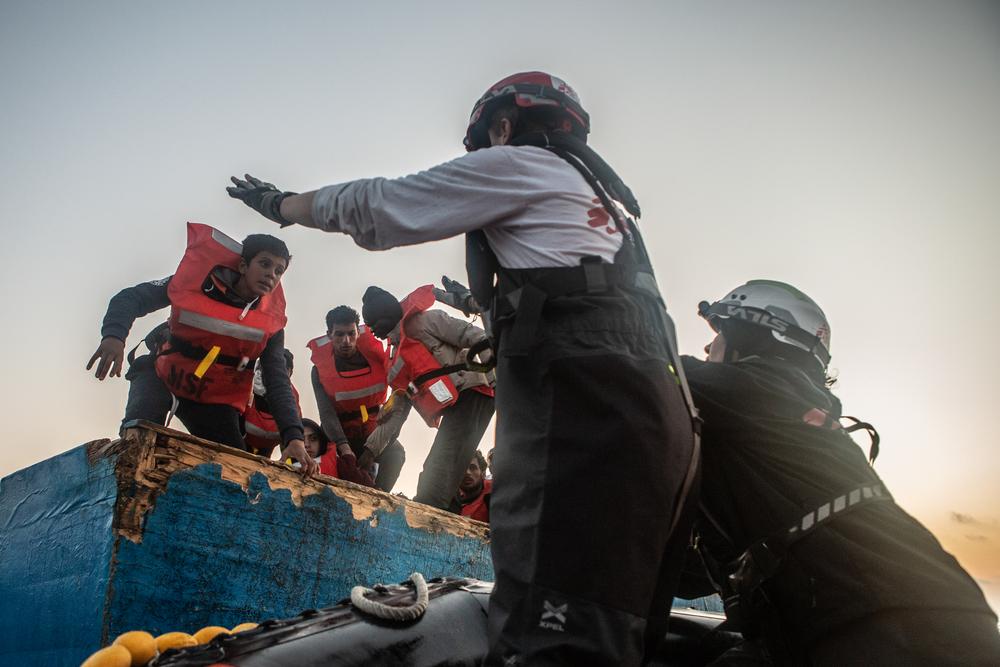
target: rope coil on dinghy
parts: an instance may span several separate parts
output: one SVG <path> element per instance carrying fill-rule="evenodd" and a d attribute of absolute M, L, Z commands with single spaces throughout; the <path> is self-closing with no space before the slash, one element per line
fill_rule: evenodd
<path fill-rule="evenodd" d="M 414 583 L 416 599 L 414 603 L 404 607 L 392 606 L 366 598 L 364 594 L 376 592 L 371 589 L 359 585 L 354 587 L 351 592 L 351 602 L 358 610 L 381 619 L 402 622 L 412 621 L 421 617 L 426 611 L 429 600 L 428 587 L 421 573 L 413 572 L 409 579 Z"/>

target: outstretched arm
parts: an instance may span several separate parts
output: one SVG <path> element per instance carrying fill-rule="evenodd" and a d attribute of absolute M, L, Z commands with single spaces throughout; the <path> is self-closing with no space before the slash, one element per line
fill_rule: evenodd
<path fill-rule="evenodd" d="M 377 250 L 449 238 L 470 231 L 487 227 L 524 209 L 535 201 L 550 196 L 548 190 L 539 186 L 538 179 L 527 179 L 510 157 L 510 150 L 491 149 L 474 152 L 418 173 L 395 179 L 378 178 L 362 179 L 325 187 L 316 191 L 299 194 L 284 191 L 248 175 L 243 179 L 233 178 L 229 193 L 266 217 L 283 225 L 296 224 L 349 235 L 363 248 Z"/>
<path fill-rule="evenodd" d="M 138 318 L 166 307 L 170 304 L 167 289 L 170 277 L 144 283 L 122 290 L 110 300 L 102 325 L 102 340 L 86 366 L 88 371 L 97 363 L 95 377 L 101 381 L 109 375 L 120 377 L 124 361 L 125 341 L 134 322 Z"/>

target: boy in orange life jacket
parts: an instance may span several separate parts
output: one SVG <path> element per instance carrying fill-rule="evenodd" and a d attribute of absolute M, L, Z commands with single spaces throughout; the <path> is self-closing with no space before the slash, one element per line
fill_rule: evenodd
<path fill-rule="evenodd" d="M 438 429 L 419 478 L 415 500 L 442 509 L 450 508 L 465 470 L 487 427 L 494 411 L 492 375 L 461 370 L 442 374 L 441 369 L 465 362 L 470 348 L 486 339 L 484 330 L 437 310 L 428 310 L 435 300 L 433 287 L 425 284 L 400 302 L 391 294 L 375 286 L 369 287 L 363 298 L 363 318 L 376 337 L 389 340 L 391 346 L 387 361 L 387 382 L 397 393 L 400 403 L 398 423 L 400 427 L 412 405 L 428 425 Z"/>
<path fill-rule="evenodd" d="M 207 225 L 188 223 L 188 246 L 174 276 L 124 289 L 111 299 L 102 328 L 102 341 L 87 365 L 88 370 L 98 361 L 95 376 L 101 381 L 109 374 L 120 377 L 127 334 L 137 318 L 171 305 L 170 336 L 157 355 L 154 372 L 163 382 L 142 384 L 148 391 L 172 393 L 177 400 L 176 415 L 194 435 L 244 450 L 239 420 L 252 390 L 254 361 L 259 357 L 271 407 L 284 443 L 283 453 L 303 463 L 304 475 L 315 474 L 317 466 L 305 452 L 302 427 L 284 363 L 284 297 L 279 282 L 291 258 L 284 243 L 271 235 L 255 234 L 248 236 L 242 245 Z"/>
<path fill-rule="evenodd" d="M 359 327 L 360 317 L 353 308 L 342 305 L 329 311 L 326 316 L 326 334 L 310 341 L 307 345 L 312 352 L 313 367 L 311 377 L 323 430 L 336 446 L 340 457 L 354 457 L 359 468 L 369 470 L 373 461 L 379 463 L 374 485 L 387 492 L 392 490 L 405 460 L 404 448 L 397 439 L 398 429 L 387 438 L 380 437 L 375 431 L 385 432 L 387 427 L 381 425 L 381 412 L 388 394 L 387 390 L 384 347 L 366 327 Z"/>
<path fill-rule="evenodd" d="M 275 447 L 281 444 L 281 436 L 275 419 L 270 408 L 259 359 L 254 372 L 253 391 L 243 417 L 244 441 L 248 451 L 269 459 Z M 297 413 L 301 416 L 301 410 L 299 394 L 291 380 L 294 366 L 294 354 L 286 348 L 283 352 L 292 393 L 295 400 Z"/>
<path fill-rule="evenodd" d="M 469 463 L 458 490 L 457 499 L 461 507 L 459 514 L 489 524 L 489 507 L 492 490 L 492 480 L 485 478 L 487 462 L 483 455 L 477 450 L 474 457 Z"/>

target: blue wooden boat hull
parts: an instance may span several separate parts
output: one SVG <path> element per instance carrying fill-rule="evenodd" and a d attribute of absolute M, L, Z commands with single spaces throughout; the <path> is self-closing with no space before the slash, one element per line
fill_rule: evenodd
<path fill-rule="evenodd" d="M 245 453 L 148 424 L 131 430 L 119 442 L 95 441 L 8 476 L 0 485 L 0 664 L 74 666 L 122 632 L 141 628 L 155 634 L 177 630 L 191 632 L 209 625 L 231 627 L 242 622 L 294 616 L 304 609 L 324 607 L 346 597 L 355 584 L 402 581 L 416 570 L 430 577 L 442 575 L 492 579 L 487 526 L 371 489 L 328 478 L 305 481 L 286 467 Z"/>

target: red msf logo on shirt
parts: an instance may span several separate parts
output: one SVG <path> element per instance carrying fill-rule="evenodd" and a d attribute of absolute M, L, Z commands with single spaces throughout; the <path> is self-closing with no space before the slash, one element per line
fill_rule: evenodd
<path fill-rule="evenodd" d="M 587 211 L 588 217 L 587 223 L 592 227 L 597 228 L 604 227 L 606 232 L 610 234 L 616 233 L 617 229 L 611 221 L 611 217 L 601 203 L 600 199 L 595 197 L 592 201 L 596 206 Z"/>

